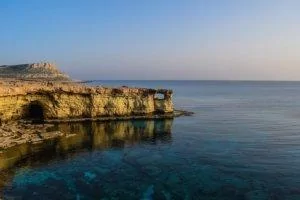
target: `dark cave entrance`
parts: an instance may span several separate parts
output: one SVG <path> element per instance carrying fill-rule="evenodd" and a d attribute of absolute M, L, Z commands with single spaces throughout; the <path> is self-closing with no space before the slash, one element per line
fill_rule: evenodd
<path fill-rule="evenodd" d="M 26 118 L 30 120 L 32 120 L 32 122 L 39 123 L 43 123 L 44 121 L 44 109 L 42 105 L 38 102 L 31 102 L 28 107 L 27 117 Z"/>

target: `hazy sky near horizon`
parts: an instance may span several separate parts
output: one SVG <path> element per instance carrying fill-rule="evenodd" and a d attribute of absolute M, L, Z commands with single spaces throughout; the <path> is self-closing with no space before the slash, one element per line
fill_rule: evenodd
<path fill-rule="evenodd" d="M 0 23 L 1 27 L 0 36 L 0 64 L 11 64 L 28 63 L 40 61 L 51 61 L 57 63 L 61 69 L 77 79 L 205 79 L 254 80 L 300 80 L 300 1 L 296 0 L 88 0 L 0 0 Z"/>

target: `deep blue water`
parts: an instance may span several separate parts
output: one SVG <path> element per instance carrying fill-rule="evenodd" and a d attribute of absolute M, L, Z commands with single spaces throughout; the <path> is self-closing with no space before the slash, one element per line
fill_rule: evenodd
<path fill-rule="evenodd" d="M 10 170 L 11 175 L 8 179 L 3 191 L 4 197 L 21 197 L 25 199 L 231 199 L 300 199 L 300 82 L 246 82 L 224 81 L 100 81 L 92 84 L 101 84 L 111 86 L 117 86 L 126 85 L 131 86 L 174 89 L 175 107 L 195 112 L 194 116 L 177 118 L 173 120 L 115 122 L 107 124 L 82 124 L 70 129 L 82 135 L 71 150 L 58 150 L 55 155 L 43 155 L 44 159 L 37 161 L 33 159 Z"/>

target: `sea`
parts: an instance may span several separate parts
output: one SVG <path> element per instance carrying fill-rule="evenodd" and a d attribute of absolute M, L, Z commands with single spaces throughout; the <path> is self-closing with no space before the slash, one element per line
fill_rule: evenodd
<path fill-rule="evenodd" d="M 50 151 L 26 159 L 7 171 L 0 190 L 3 199 L 74 199 L 78 200 L 91 199 L 117 199 L 132 200 L 137 199 L 148 200 L 152 199 L 173 200 L 205 199 L 212 200 L 300 200 L 300 82 L 250 81 L 91 81 L 87 84 L 109 86 L 125 86 L 172 89 L 175 108 L 194 112 L 195 115 L 162 120 L 146 120 L 60 124 L 55 125 L 78 135 L 63 142 L 58 146 Z"/>

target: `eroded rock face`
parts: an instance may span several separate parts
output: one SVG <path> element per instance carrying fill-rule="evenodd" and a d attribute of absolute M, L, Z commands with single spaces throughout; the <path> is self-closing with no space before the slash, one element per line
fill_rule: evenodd
<path fill-rule="evenodd" d="M 53 125 L 47 124 L 25 124 L 14 122 L 11 122 L 3 124 L 0 127 L 0 150 L 6 149 L 13 146 L 22 144 L 27 143 L 35 143 L 42 142 L 50 138 L 55 138 L 64 135 L 60 132 L 56 131 L 51 131 L 51 127 L 53 127 Z"/>
<path fill-rule="evenodd" d="M 94 87 L 69 81 L 60 81 L 63 80 L 69 80 L 69 77 L 58 70 L 54 64 L 50 63 L 34 63 L 28 64 L 8 66 L 0 66 L 0 94 L 0 120 L 4 121 L 24 119 L 28 118 L 44 120 L 57 119 L 92 118 L 119 116 L 133 116 L 148 115 L 156 113 L 173 113 L 172 97 L 172 90 L 158 90 L 142 88 L 130 88 L 126 87 L 116 88 Z"/>
<path fill-rule="evenodd" d="M 0 117 L 1 121 L 5 121 L 32 118 L 56 119 L 91 118 L 113 116 L 129 116 L 148 115 L 156 113 L 169 113 L 173 112 L 172 94 L 172 90 L 159 90 L 140 88 L 131 88 L 125 87 L 117 88 L 93 87 L 81 84 L 73 83 L 62 83 L 47 81 L 17 81 L 13 80 L 9 81 L 0 81 Z M 154 95 L 158 93 L 163 94 L 164 99 L 156 99 Z M 37 116 L 30 111 L 32 107 L 39 109 L 34 112 Z"/>
<path fill-rule="evenodd" d="M 43 62 L 39 63 L 26 64 L 14 65 L 6 65 L 0 66 L 0 77 L 3 78 L 11 78 L 32 79 L 39 79 L 54 80 L 58 80 L 65 81 L 70 80 L 69 76 L 68 76 L 57 69 L 56 65 L 52 63 L 46 62 Z"/>

